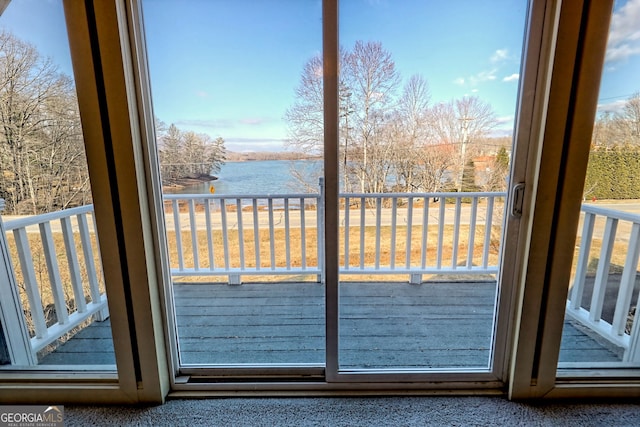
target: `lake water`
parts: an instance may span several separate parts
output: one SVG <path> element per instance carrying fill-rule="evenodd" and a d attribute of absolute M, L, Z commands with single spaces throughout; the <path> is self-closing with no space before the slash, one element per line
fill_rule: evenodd
<path fill-rule="evenodd" d="M 215 195 L 224 195 L 228 194 L 239 195 L 255 195 L 280 194 L 306 192 L 291 174 L 290 170 L 293 162 L 288 160 L 268 160 L 264 161 L 226 162 L 217 174 L 218 180 L 187 187 L 177 193 L 182 194 L 209 194 L 211 185 L 215 186 Z M 294 162 L 300 167 L 321 167 L 321 160 L 301 160 Z"/>

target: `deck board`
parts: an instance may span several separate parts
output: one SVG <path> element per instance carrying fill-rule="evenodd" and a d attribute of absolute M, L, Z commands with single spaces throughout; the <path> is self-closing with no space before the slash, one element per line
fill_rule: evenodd
<path fill-rule="evenodd" d="M 450 368 L 486 368 L 489 363 L 496 286 L 495 282 L 428 282 L 418 285 L 403 283 L 344 283 L 340 285 L 340 366 L 346 369 L 371 368 L 437 369 Z M 177 284 L 173 287 L 180 349 L 183 364 L 294 364 L 303 363 L 323 365 L 325 360 L 324 286 L 316 283 L 267 283 L 232 286 L 221 284 Z M 41 364 L 115 364 L 109 321 L 102 322 L 95 322 L 41 360 Z M 619 362 L 619 354 L 567 322 L 563 332 L 563 345 L 560 356 L 562 362 L 600 361 Z"/>

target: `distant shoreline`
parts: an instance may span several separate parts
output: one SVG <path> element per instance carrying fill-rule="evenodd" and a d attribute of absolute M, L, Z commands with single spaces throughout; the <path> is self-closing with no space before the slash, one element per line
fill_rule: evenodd
<path fill-rule="evenodd" d="M 201 175 L 195 176 L 185 177 L 177 179 L 173 182 L 163 185 L 163 191 L 170 193 L 179 191 L 184 189 L 184 188 L 208 182 L 217 180 L 218 176 L 202 174 Z"/>
<path fill-rule="evenodd" d="M 314 156 L 307 153 L 280 151 L 282 152 L 228 152 L 226 154 L 226 162 L 266 161 L 264 160 L 317 160 L 323 158 L 319 155 Z"/>

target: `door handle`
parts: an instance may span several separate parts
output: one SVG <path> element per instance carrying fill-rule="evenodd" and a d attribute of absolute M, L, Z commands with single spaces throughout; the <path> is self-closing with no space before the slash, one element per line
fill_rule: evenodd
<path fill-rule="evenodd" d="M 512 217 L 519 218 L 522 216 L 524 199 L 525 183 L 521 182 L 523 183 L 518 183 L 513 186 L 512 191 L 511 204 L 511 208 L 510 213 Z"/>

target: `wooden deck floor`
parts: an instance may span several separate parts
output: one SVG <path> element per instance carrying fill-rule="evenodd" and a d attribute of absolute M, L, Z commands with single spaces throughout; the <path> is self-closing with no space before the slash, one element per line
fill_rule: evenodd
<path fill-rule="evenodd" d="M 402 283 L 370 283 L 345 283 L 340 285 L 340 366 L 345 369 L 370 368 L 429 369 L 464 368 L 485 368 L 489 366 L 496 282 L 429 282 L 418 285 Z M 316 283 L 271 283 L 230 286 L 222 284 L 177 284 L 174 289 L 180 351 L 182 364 L 293 364 L 306 363 L 323 365 L 325 360 L 324 287 Z M 109 321 L 93 324 L 41 360 L 41 364 L 58 365 L 115 364 Z M 567 321 L 563 333 L 563 343 L 560 356 L 561 362 L 614 362 L 621 360 L 615 349 L 609 348 Z"/>

